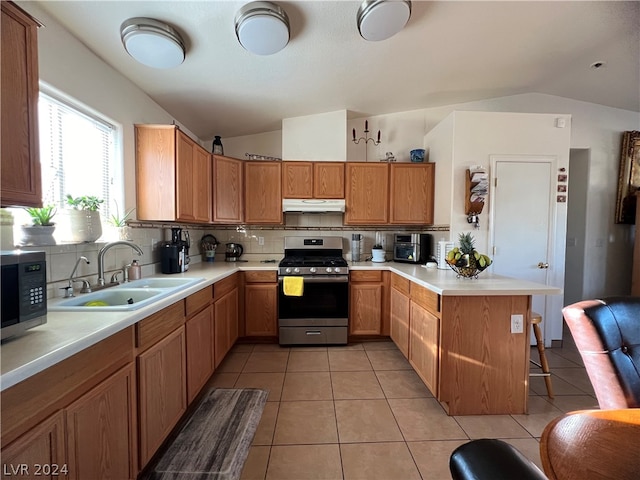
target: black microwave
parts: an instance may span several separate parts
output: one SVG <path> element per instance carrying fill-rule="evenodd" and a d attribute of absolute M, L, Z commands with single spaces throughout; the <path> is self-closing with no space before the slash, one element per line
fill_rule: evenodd
<path fill-rule="evenodd" d="M 30 328 L 46 323 L 47 305 L 46 274 L 46 257 L 44 252 L 19 251 L 2 251 L 0 256 L 1 262 L 1 295 L 0 299 L 1 307 L 1 340 L 18 335 Z"/>

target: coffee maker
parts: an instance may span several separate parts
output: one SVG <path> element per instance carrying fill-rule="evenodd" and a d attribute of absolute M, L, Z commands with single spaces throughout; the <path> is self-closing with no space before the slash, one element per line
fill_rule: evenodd
<path fill-rule="evenodd" d="M 172 234 L 172 240 L 164 243 L 161 248 L 161 272 L 167 274 L 184 272 L 188 270 L 190 259 L 189 255 L 190 239 L 188 231 L 184 231 L 184 237 L 183 239 L 182 229 L 178 227 L 171 228 Z"/>

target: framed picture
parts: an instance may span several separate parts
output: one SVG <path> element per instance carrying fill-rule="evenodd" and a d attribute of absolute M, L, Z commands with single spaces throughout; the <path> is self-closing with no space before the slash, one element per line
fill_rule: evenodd
<path fill-rule="evenodd" d="M 640 188 L 640 131 L 628 131 L 623 133 L 621 156 L 620 162 L 615 217 L 615 223 L 622 224 L 634 224 L 636 211 L 636 193 Z"/>

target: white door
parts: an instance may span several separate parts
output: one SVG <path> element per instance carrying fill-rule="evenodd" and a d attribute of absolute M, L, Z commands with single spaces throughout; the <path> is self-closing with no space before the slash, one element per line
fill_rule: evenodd
<path fill-rule="evenodd" d="M 554 159 L 549 158 L 515 157 L 493 158 L 492 165 L 495 179 L 492 186 L 492 224 L 490 244 L 493 256 L 493 272 L 503 275 L 544 284 L 548 284 L 550 280 L 550 266 L 552 240 L 555 228 L 553 220 L 553 185 Z M 544 322 L 546 315 L 546 295 L 532 295 L 532 310 L 541 314 Z"/>

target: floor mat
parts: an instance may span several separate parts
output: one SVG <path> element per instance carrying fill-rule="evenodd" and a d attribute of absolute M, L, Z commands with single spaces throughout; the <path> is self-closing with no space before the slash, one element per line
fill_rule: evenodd
<path fill-rule="evenodd" d="M 211 390 L 203 396 L 198 406 L 152 470 L 145 478 L 152 480 L 234 480 L 239 478 L 268 396 L 268 391 L 256 389 L 217 389 Z"/>

